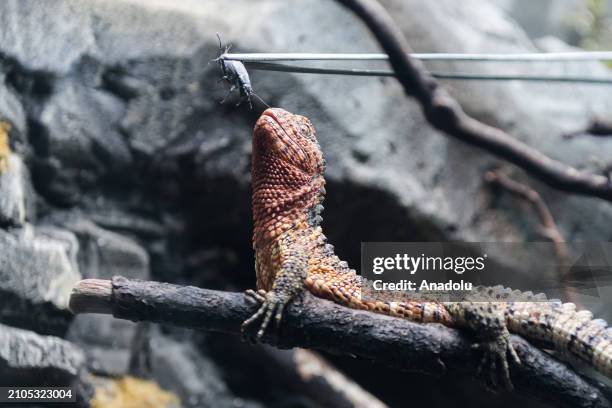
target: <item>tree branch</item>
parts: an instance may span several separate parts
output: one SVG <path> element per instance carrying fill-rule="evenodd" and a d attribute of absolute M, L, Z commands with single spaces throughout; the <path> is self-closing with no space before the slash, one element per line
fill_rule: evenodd
<path fill-rule="evenodd" d="M 406 93 L 417 99 L 420 104 L 429 123 L 449 136 L 483 149 L 520 167 L 549 185 L 563 191 L 601 198 L 612 202 L 612 186 L 606 176 L 581 171 L 551 158 L 514 138 L 500 129 L 484 124 L 466 114 L 458 103 L 440 87 L 438 83 L 428 72 L 421 62 L 410 57 L 411 49 L 401 31 L 383 7 L 375 0 L 337 0 L 354 12 L 369 28 L 389 57 L 389 61 Z"/>
<path fill-rule="evenodd" d="M 556 254 L 558 261 L 557 273 L 560 283 L 568 270 L 568 259 L 569 251 L 564 238 L 559 229 L 551 212 L 539 193 L 535 190 L 527 185 L 511 179 L 499 170 L 490 170 L 485 173 L 484 177 L 485 181 L 498 186 L 506 190 L 516 196 L 526 201 L 532 206 L 540 220 L 540 233 L 554 244 Z M 580 306 L 580 301 L 576 297 L 575 293 L 567 285 L 563 285 L 564 294 L 567 300 Z"/>
<path fill-rule="evenodd" d="M 324 350 L 336 354 L 356 356 L 384 363 L 402 370 L 437 376 L 451 372 L 474 376 L 480 359 L 477 351 L 470 348 L 473 342 L 455 330 L 436 324 L 418 324 L 405 320 L 347 308 L 315 297 L 307 293 L 301 301 L 293 302 L 287 309 L 283 323 L 276 336 L 266 335 L 263 341 L 281 348 L 300 347 Z M 239 334 L 241 323 L 257 310 L 258 305 L 240 293 L 225 292 L 154 282 L 147 282 L 116 277 L 111 281 L 89 279 L 77 283 L 71 296 L 70 307 L 74 313 L 106 313 L 118 318 L 136 321 L 149 321 L 197 329 Z M 554 406 L 583 407 L 611 407 L 606 391 L 595 386 L 555 359 L 514 335 L 511 340 L 523 363 L 519 366 L 511 366 L 512 380 L 518 392 L 546 401 Z"/>
<path fill-rule="evenodd" d="M 487 182 L 500 186 L 511 193 L 529 202 L 536 212 L 541 221 L 541 233 L 555 245 L 555 250 L 561 266 L 566 263 L 568 256 L 568 250 L 563 236 L 559 230 L 554 218 L 548 207 L 538 192 L 532 188 L 526 185 L 512 179 L 498 170 L 486 171 L 484 177 Z"/>

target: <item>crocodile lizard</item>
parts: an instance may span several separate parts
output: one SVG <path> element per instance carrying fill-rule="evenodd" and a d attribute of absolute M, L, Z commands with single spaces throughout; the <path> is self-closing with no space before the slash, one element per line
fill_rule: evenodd
<path fill-rule="evenodd" d="M 401 301 L 373 301 L 361 299 L 361 290 L 365 280 L 335 255 L 320 226 L 325 192 L 325 162 L 312 124 L 306 117 L 294 114 L 279 108 L 268 108 L 257 120 L 253 133 L 252 174 L 253 214 L 254 225 L 253 240 L 258 291 L 247 291 L 262 304 L 258 311 L 243 324 L 244 332 L 257 321 L 262 320 L 254 338 L 259 341 L 273 318 L 279 326 L 285 306 L 306 289 L 317 296 L 351 307 L 422 322 L 438 322 L 450 327 L 471 330 L 479 340 L 474 346 L 483 352 L 480 368 L 491 368 L 490 383 L 495 386 L 501 381 L 506 388 L 512 388 L 509 375 L 509 361 L 520 365 L 520 360 L 509 340 L 510 331 L 564 355 L 584 361 L 608 377 L 612 377 L 612 331 L 602 319 L 594 319 L 589 311 L 577 311 L 574 304 L 557 301 L 542 301 L 541 296 L 497 287 L 478 287 L 479 301 L 445 302 L 427 301 L 407 298 Z"/>

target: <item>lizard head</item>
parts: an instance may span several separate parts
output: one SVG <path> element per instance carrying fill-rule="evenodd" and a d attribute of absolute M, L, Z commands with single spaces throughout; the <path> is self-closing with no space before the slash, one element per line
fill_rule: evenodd
<path fill-rule="evenodd" d="M 260 148 L 267 150 L 288 165 L 296 167 L 312 175 L 322 175 L 325 165 L 314 127 L 308 118 L 294 114 L 279 108 L 270 108 L 265 110 L 255 124 L 254 135 L 254 149 Z"/>
<path fill-rule="evenodd" d="M 254 244 L 256 248 L 272 241 L 282 233 L 299 225 L 312 225 L 317 222 L 318 209 L 325 193 L 323 173 L 325 166 L 321 150 L 317 141 L 314 127 L 306 117 L 294 114 L 279 108 L 268 108 L 256 122 L 253 135 L 252 178 L 253 196 Z"/>

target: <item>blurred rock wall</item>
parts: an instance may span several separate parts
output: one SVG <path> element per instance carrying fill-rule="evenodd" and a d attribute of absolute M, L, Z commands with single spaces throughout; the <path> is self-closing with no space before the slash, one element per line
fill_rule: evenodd
<path fill-rule="evenodd" d="M 28 336 L 36 337 L 42 354 L 53 356 L 59 347 L 75 349 L 68 376 L 63 381 L 78 381 L 89 396 L 82 371 L 103 377 L 146 374 L 179 395 L 185 406 L 255 405 L 272 397 L 252 392 L 268 385 L 252 370 L 247 382 L 221 373 L 225 363 L 218 353 L 208 356 L 207 336 L 139 326 L 104 316 L 72 316 L 66 309 L 70 288 L 79 278 L 108 278 L 116 274 L 238 291 L 254 285 L 250 236 L 250 130 L 263 107 L 218 103 L 226 93 L 217 64 L 209 62 L 218 55 L 217 32 L 239 52 L 375 52 L 379 50 L 364 26 L 332 1 L 238 1 L 6 0 L 0 3 L 0 117 L 5 138 L 0 182 L 0 321 L 14 351 L 32 344 Z M 537 217 L 513 198 L 490 189 L 482 180 L 483 172 L 501 163 L 490 155 L 447 138 L 427 125 L 419 108 L 392 79 L 250 72 L 255 91 L 269 104 L 309 116 L 316 127 L 327 159 L 328 194 L 324 225 L 342 257 L 357 265 L 361 241 L 441 240 L 510 241 L 540 240 Z M 584 126 L 592 114 L 611 114 L 610 90 L 606 86 L 565 84 L 444 82 L 469 112 L 485 122 L 501 127 L 541 151 L 579 168 L 593 169 L 612 156 L 612 140 L 583 137 L 565 140 L 561 134 Z M 517 52 L 567 49 L 563 43 L 553 40 L 534 44 L 517 23 L 488 1 L 434 1 L 384 1 L 417 52 Z M 512 169 L 542 193 L 567 240 L 612 240 L 612 206 L 604 201 L 558 193 Z M 437 63 L 432 70 L 611 76 L 600 64 L 463 65 Z M 66 373 L 62 359 L 50 359 L 51 368 L 42 364 L 22 370 L 32 381 L 47 372 Z M 8 385 L 16 368 L 10 354 L 0 355 L 1 380 Z M 200 383 L 182 376 L 198 376 Z M 379 377 L 396 375 L 383 370 Z M 391 402 L 394 396 L 379 390 Z"/>

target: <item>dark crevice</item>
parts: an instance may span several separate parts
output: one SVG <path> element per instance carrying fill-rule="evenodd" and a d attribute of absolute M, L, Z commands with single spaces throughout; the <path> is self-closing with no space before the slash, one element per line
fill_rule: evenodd
<path fill-rule="evenodd" d="M 11 326 L 29 330 L 42 334 L 52 335 L 60 337 L 64 336 L 70 323 L 74 317 L 69 311 L 60 309 L 55 305 L 49 302 L 34 303 L 10 291 L 0 290 L 0 297 L 2 301 L 0 308 L 0 322 Z"/>
<path fill-rule="evenodd" d="M 38 100 L 43 100 L 48 98 L 52 94 L 55 80 L 55 75 L 49 72 L 38 70 L 31 70 L 27 69 L 15 59 L 4 55 L 0 55 L 2 61 L 6 71 L 6 76 L 5 81 L 10 86 L 19 94 L 23 97 L 27 97 Z"/>
<path fill-rule="evenodd" d="M 28 141 L 33 148 L 33 151 L 36 156 L 44 158 L 48 157 L 50 153 L 49 136 L 47 128 L 43 125 L 36 118 L 29 117 L 27 121 L 28 127 Z"/>
<path fill-rule="evenodd" d="M 132 77 L 126 72 L 117 66 L 116 68 L 107 69 L 102 75 L 102 87 L 123 100 L 128 101 L 137 97 L 142 93 L 143 82 L 136 78 Z"/>
<path fill-rule="evenodd" d="M 368 186 L 329 180 L 326 187 L 327 193 L 324 203 L 325 209 L 322 215 L 323 219 L 322 227 L 331 244 L 335 245 L 337 255 L 342 259 L 346 260 L 353 269 L 360 270 L 361 248 L 360 242 L 416 241 L 414 242 L 443 241 L 446 234 L 437 225 L 416 214 L 411 214 L 408 209 L 400 205 L 398 198 L 387 191 L 381 190 Z M 376 211 L 371 210 L 376 207 Z"/>

